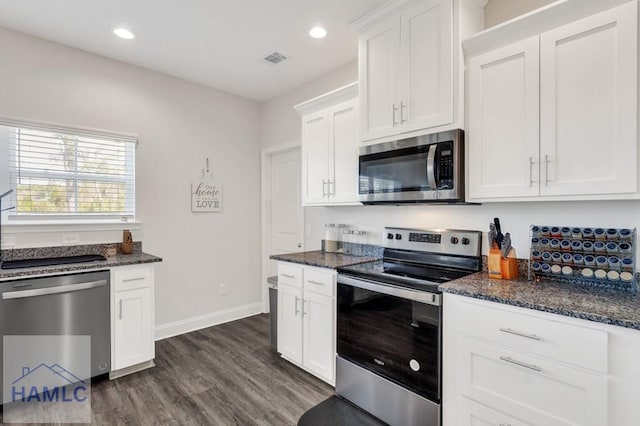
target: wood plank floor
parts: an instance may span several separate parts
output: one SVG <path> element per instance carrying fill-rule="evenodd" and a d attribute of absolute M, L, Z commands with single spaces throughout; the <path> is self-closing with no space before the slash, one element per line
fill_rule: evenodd
<path fill-rule="evenodd" d="M 269 345 L 269 315 L 259 315 L 156 342 L 156 367 L 142 372 L 111 381 L 106 380 L 92 385 L 92 416 L 94 424 L 111 425 L 157 425 L 161 424 L 188 425 L 295 425 L 304 412 L 333 394 L 333 388 L 280 358 Z"/>

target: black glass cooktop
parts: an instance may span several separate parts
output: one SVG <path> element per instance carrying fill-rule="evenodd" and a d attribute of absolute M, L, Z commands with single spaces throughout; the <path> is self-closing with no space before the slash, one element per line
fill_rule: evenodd
<path fill-rule="evenodd" d="M 412 288 L 436 292 L 439 284 L 460 278 L 471 273 L 470 271 L 465 271 L 400 262 L 379 260 L 377 261 L 354 265 L 337 269 L 339 273 L 360 277 L 380 282 Z"/>

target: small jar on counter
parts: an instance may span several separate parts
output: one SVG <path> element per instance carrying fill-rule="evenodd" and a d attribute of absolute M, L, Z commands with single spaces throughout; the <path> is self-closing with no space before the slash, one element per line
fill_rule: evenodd
<path fill-rule="evenodd" d="M 335 224 L 329 223 L 325 225 L 325 238 L 324 251 L 330 253 L 334 253 L 338 251 L 343 241 L 343 232 L 349 227 L 345 224 Z"/>

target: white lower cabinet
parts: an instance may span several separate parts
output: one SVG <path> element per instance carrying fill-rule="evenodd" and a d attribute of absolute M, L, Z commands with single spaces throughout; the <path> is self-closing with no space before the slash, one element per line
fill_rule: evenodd
<path fill-rule="evenodd" d="M 278 350 L 284 358 L 331 384 L 335 384 L 335 291 L 337 275 L 335 270 L 290 264 L 280 262 L 278 268 Z M 294 277 L 301 279 L 290 279 Z"/>
<path fill-rule="evenodd" d="M 640 350 L 640 331 L 449 294 L 445 294 L 443 304 L 443 425 L 533 425 L 630 426 L 639 424 L 640 408 L 637 400 L 640 390 L 640 369 L 636 357 Z"/>
<path fill-rule="evenodd" d="M 153 271 L 152 266 L 145 265 L 141 266 L 114 268 L 111 275 L 112 303 L 112 371 L 127 369 L 152 361 L 154 357 L 154 322 Z"/>
<path fill-rule="evenodd" d="M 290 360 L 298 364 L 302 364 L 302 334 L 303 330 L 300 312 L 300 306 L 302 299 L 302 289 L 279 284 L 278 289 L 278 351 Z"/>
<path fill-rule="evenodd" d="M 505 414 L 477 403 L 476 402 L 465 397 L 460 396 L 457 401 L 456 407 L 457 405 L 460 420 L 460 424 L 463 424 L 475 426 L 527 426 L 528 423 L 521 422 Z"/>

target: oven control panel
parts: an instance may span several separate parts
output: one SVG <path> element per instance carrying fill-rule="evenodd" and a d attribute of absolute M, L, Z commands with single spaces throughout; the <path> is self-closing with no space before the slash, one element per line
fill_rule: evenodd
<path fill-rule="evenodd" d="M 409 242 L 417 242 L 430 243 L 439 244 L 441 243 L 442 235 L 438 234 L 431 233 L 411 232 L 409 234 Z"/>
<path fill-rule="evenodd" d="M 466 230 L 436 229 L 436 230 L 397 228 L 386 227 L 383 236 L 383 245 L 388 248 L 446 254 L 470 256 L 481 256 L 481 249 L 482 234 L 480 231 Z"/>

